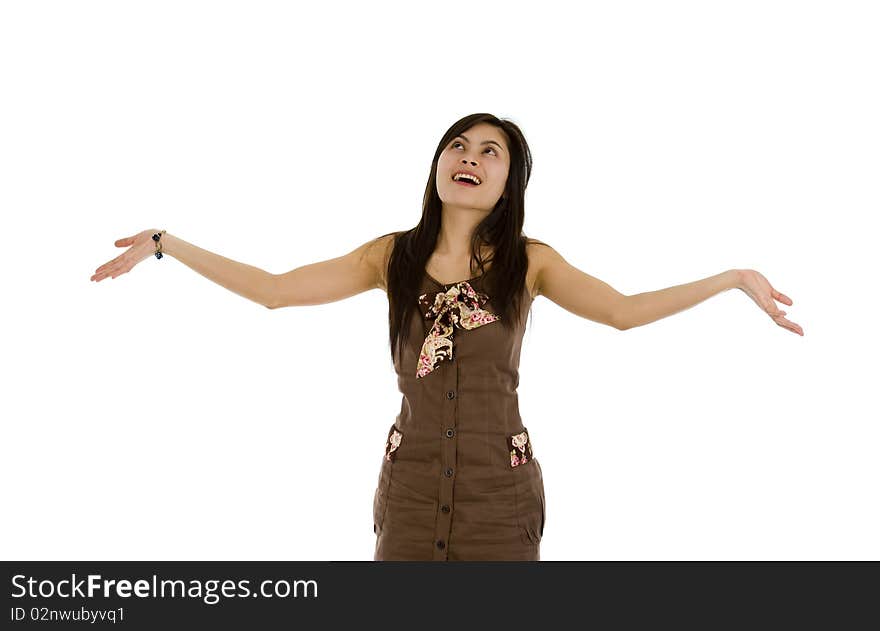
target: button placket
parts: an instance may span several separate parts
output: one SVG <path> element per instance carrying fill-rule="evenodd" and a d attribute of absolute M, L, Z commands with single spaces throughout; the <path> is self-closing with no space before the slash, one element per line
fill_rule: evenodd
<path fill-rule="evenodd" d="M 445 419 L 438 437 L 440 443 L 441 465 L 439 484 L 439 505 L 435 533 L 434 560 L 444 560 L 448 559 L 448 545 L 454 506 L 454 489 L 457 455 L 457 406 L 458 366 L 456 362 L 447 362 L 437 370 L 444 380 L 445 400 Z"/>

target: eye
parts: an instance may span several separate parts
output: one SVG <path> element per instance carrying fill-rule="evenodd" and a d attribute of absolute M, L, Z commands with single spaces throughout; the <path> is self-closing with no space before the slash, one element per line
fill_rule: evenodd
<path fill-rule="evenodd" d="M 492 151 L 493 156 L 494 155 L 498 155 L 494 148 L 488 146 L 486 150 Z M 461 142 L 457 141 L 454 141 L 451 146 L 453 148 L 457 147 L 455 146 L 457 145 L 461 145 L 463 146 Z"/>

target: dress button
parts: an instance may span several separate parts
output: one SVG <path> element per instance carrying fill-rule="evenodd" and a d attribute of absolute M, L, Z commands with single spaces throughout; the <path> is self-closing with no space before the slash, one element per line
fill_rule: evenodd
<path fill-rule="evenodd" d="M 447 468 L 445 471 L 446 478 L 447 477 L 452 477 L 453 473 L 453 469 L 451 468 Z"/>
<path fill-rule="evenodd" d="M 441 506 L 441 511 L 445 513 L 449 513 L 450 512 L 450 508 L 449 506 L 444 504 L 444 505 Z"/>
<path fill-rule="evenodd" d="M 439 549 L 443 549 L 445 546 L 445 542 L 442 540 L 438 540 L 436 543 L 436 544 Z"/>
<path fill-rule="evenodd" d="M 447 394 L 447 398 L 449 399 L 453 399 L 455 396 L 455 392 L 453 391 L 448 391 Z"/>
<path fill-rule="evenodd" d="M 448 428 L 446 431 L 446 436 L 450 438 L 452 438 L 454 435 L 454 431 L 452 428 Z"/>

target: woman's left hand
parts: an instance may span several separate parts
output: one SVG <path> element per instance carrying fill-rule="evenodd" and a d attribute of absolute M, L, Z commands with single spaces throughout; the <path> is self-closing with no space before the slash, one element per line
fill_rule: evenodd
<path fill-rule="evenodd" d="M 794 303 L 790 298 L 774 289 L 763 275 L 754 270 L 748 269 L 737 270 L 739 277 L 738 288 L 742 289 L 750 298 L 780 326 L 788 329 L 797 334 L 804 336 L 803 329 L 798 325 L 785 318 L 786 312 L 779 309 L 773 300 L 777 300 L 790 306 Z"/>

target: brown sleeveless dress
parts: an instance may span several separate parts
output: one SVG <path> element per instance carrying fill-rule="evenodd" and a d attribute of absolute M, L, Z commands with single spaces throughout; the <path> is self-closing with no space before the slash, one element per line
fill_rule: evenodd
<path fill-rule="evenodd" d="M 402 399 L 401 410 L 388 432 L 373 504 L 374 531 L 377 536 L 374 560 L 538 560 L 546 513 L 542 472 L 518 409 L 519 360 L 527 313 L 533 299 L 525 286 L 521 323 L 509 332 L 494 313 L 491 298 L 481 291 L 483 275 L 444 286 L 425 272 L 418 308 L 411 321 L 409 339 L 400 359 L 394 358 Z"/>

